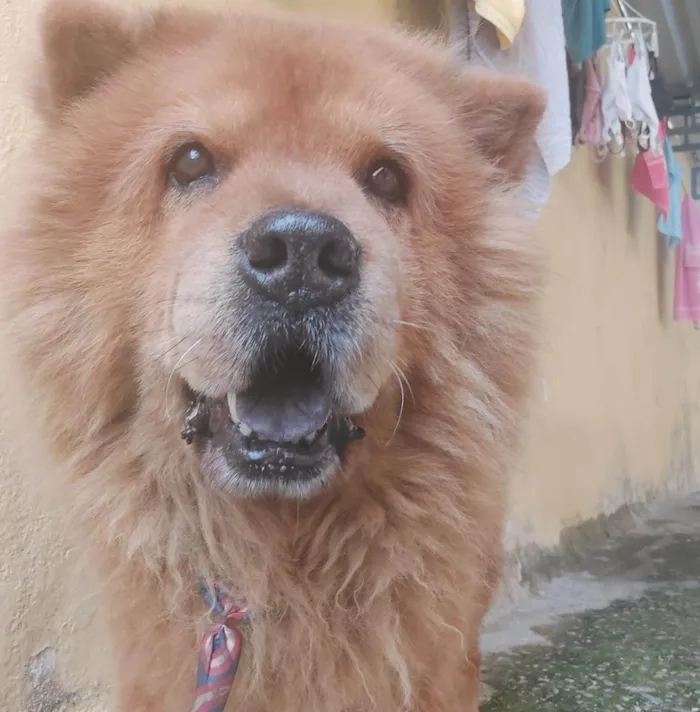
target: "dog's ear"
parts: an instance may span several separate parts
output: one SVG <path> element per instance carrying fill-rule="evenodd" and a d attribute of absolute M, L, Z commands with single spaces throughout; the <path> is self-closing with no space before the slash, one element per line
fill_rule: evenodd
<path fill-rule="evenodd" d="M 519 182 L 523 177 L 525 168 L 535 149 L 535 133 L 545 109 L 546 101 L 544 92 L 534 84 L 523 79 L 487 72 L 468 70 L 459 76 L 459 110 L 468 132 L 480 152 L 490 161 L 499 167 L 508 181 Z"/>
<path fill-rule="evenodd" d="M 139 37 L 145 24 L 96 0 L 50 0 L 44 12 L 40 25 L 42 51 L 43 55 L 36 86 L 35 97 L 37 108 L 47 118 L 56 118 L 69 106 L 94 88 L 137 51 Z"/>

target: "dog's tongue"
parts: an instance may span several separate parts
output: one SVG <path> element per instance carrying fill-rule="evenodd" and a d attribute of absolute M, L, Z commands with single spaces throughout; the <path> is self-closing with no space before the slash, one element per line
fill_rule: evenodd
<path fill-rule="evenodd" d="M 331 409 L 331 400 L 321 383 L 313 383 L 301 381 L 283 382 L 273 378 L 268 384 L 255 387 L 236 396 L 236 414 L 238 419 L 256 433 L 258 438 L 277 442 L 286 442 L 295 441 L 302 437 L 312 435 L 324 425 L 329 417 Z"/>

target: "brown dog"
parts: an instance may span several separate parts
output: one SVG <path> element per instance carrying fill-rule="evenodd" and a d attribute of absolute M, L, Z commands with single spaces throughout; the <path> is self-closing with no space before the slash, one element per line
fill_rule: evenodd
<path fill-rule="evenodd" d="M 120 709 L 130 712 L 188 712 L 194 701 L 199 638 L 208 616 L 198 581 L 215 582 L 246 601 L 253 614 L 241 630 L 244 646 L 230 708 L 247 712 L 477 711 L 478 701 L 478 630 L 499 575 L 505 468 L 514 444 L 530 366 L 538 266 L 511 189 L 521 178 L 544 102 L 538 91 L 518 80 L 459 71 L 443 49 L 388 30 L 285 15 L 169 9 L 141 19 L 116 15 L 104 7 L 53 0 L 43 23 L 44 62 L 38 104 L 43 122 L 22 228 L 8 237 L 2 289 L 14 360 L 11 375 L 25 406 L 16 416 L 41 441 L 81 519 L 81 540 L 94 549 L 117 650 Z"/>

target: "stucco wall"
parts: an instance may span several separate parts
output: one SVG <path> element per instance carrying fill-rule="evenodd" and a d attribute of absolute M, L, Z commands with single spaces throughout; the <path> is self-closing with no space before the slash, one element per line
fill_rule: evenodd
<path fill-rule="evenodd" d="M 562 528 L 663 488 L 687 489 L 700 487 L 696 466 L 700 443 L 700 331 L 671 322 L 672 259 L 656 236 L 654 210 L 642 199 L 629 196 L 626 161 L 614 159 L 597 166 L 584 151 L 578 151 L 574 161 L 555 181 L 552 200 L 541 220 L 541 233 L 549 249 L 551 274 L 544 300 L 545 330 L 541 375 L 535 387 L 531 417 L 523 455 L 513 475 L 508 546 L 529 544 L 554 545 Z M 88 573 L 75 577 L 76 558 L 64 542 L 58 517 L 37 504 L 30 480 L 14 466 L 10 445 L 2 435 L 7 416 L 0 411 L 0 619 L 5 627 L 0 640 L 0 709 L 15 712 L 24 709 L 57 710 L 70 703 L 81 711 L 109 709 L 110 658 L 100 619 L 92 614 L 94 602 Z M 43 0 L 5 0 L 0 5 L 0 197 L 10 188 L 7 168 L 31 125 L 23 96 L 28 60 L 33 55 L 35 15 Z M 343 10 L 380 20 L 391 16 L 392 0 L 287 0 L 287 5 L 335 11 Z"/>
<path fill-rule="evenodd" d="M 577 149 L 572 164 L 555 178 L 552 198 L 541 219 L 540 228 L 550 259 L 549 280 L 544 302 L 545 329 L 540 377 L 535 385 L 531 416 L 522 460 L 512 479 L 509 547 L 534 541 L 544 546 L 556 544 L 561 529 L 664 490 L 684 491 L 700 488 L 697 469 L 700 440 L 700 333 L 690 325 L 673 321 L 673 290 L 676 255 L 665 247 L 665 239 L 656 233 L 656 211 L 646 199 L 628 190 L 629 160 L 614 157 L 598 165 L 587 150 Z"/>
<path fill-rule="evenodd" d="M 98 682 L 107 678 L 105 661 L 108 649 L 92 614 L 91 588 L 85 576 L 75 577 L 75 558 L 63 539 L 57 517 L 45 507 L 39 507 L 32 484 L 13 462 L 13 452 L 6 436 L 7 413 L 0 406 L 0 619 L 2 627 L 0 638 L 0 710 L 10 712 L 28 709 L 32 712 L 59 711 L 77 692 L 82 700 L 77 710 L 100 710 Z M 11 187 L 11 179 L 7 168 L 20 150 L 32 123 L 24 100 L 28 64 L 34 49 L 36 14 L 41 2 L 34 0 L 11 0 L 0 4 L 0 230 L 5 212 L 4 206 Z"/>

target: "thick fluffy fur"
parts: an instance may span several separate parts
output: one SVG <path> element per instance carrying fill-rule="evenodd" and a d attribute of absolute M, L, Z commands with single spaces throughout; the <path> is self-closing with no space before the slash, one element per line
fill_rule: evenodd
<path fill-rule="evenodd" d="M 209 576 L 245 596 L 257 614 L 245 630 L 245 648 L 231 708 L 250 712 L 477 711 L 480 623 L 499 577 L 505 472 L 514 443 L 531 361 L 537 262 L 510 188 L 520 178 L 543 105 L 538 92 L 517 80 L 457 72 L 443 50 L 388 30 L 283 16 L 168 10 L 146 19 L 116 17 L 101 7 L 54 1 L 44 21 L 44 62 L 38 103 L 43 123 L 21 228 L 7 237 L 2 293 L 13 358 L 10 373 L 17 395 L 17 420 L 53 463 L 52 475 L 74 506 L 83 542 L 94 549 L 117 650 L 120 709 L 130 712 L 185 712 L 192 703 L 198 629 L 207 617 L 196 592 L 199 576 Z M 182 380 L 203 380 L 197 369 L 221 370 L 223 361 L 200 355 L 189 368 L 172 327 L 174 274 L 193 284 L 221 269 L 221 218 L 233 232 L 256 212 L 282 203 L 308 205 L 340 214 L 357 232 L 376 275 L 372 295 L 377 313 L 371 358 L 359 359 L 354 383 L 374 379 L 373 401 L 361 418 L 369 437 L 355 446 L 331 486 L 304 502 L 238 498 L 202 477 L 199 455 L 179 439 L 185 405 Z M 163 157 L 176 139 L 194 134 L 218 146 L 228 159 L 226 178 L 205 198 L 175 199 L 164 181 Z M 407 206 L 387 211 L 367 198 L 355 181 L 352 169 L 384 145 L 406 158 L 412 185 Z M 203 328 L 195 308 L 187 328 Z"/>

